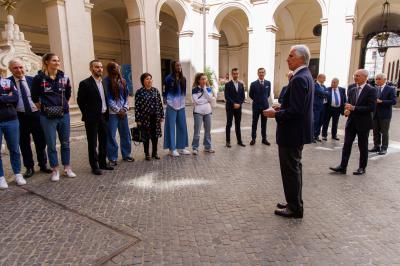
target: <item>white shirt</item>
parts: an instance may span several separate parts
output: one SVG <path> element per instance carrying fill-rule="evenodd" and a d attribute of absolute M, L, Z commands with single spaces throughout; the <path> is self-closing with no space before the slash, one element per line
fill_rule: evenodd
<path fill-rule="evenodd" d="M 102 83 L 102 79 L 101 78 L 97 79 L 96 77 L 92 76 L 95 81 L 97 85 L 97 87 L 99 91 L 100 97 L 101 95 L 102 105 L 102 113 L 105 113 L 107 111 L 107 107 L 105 97 L 104 91 Z"/>
<path fill-rule="evenodd" d="M 303 65 L 297 68 L 297 69 L 293 71 L 293 77 L 295 75 L 301 70 L 307 67 L 306 65 Z"/>
<path fill-rule="evenodd" d="M 334 107 L 340 107 L 340 96 L 339 87 L 335 88 L 332 88 L 332 95 L 331 106 Z M 338 102 L 335 101 L 335 93 L 337 96 Z"/>
<path fill-rule="evenodd" d="M 239 82 L 237 81 L 232 80 L 236 89 L 237 93 L 238 92 Z"/>
<path fill-rule="evenodd" d="M 356 90 L 357 88 L 356 95 L 356 99 L 358 100 L 359 97 L 362 92 L 362 91 L 366 84 L 366 82 L 360 85 L 357 84 Z M 358 91 L 359 86 L 360 88 Z"/>
<path fill-rule="evenodd" d="M 23 85 L 24 85 L 27 97 L 32 110 L 32 112 L 34 112 L 38 111 L 37 107 L 36 106 L 33 102 L 31 96 L 31 90 L 30 92 L 29 86 L 26 80 L 25 76 L 21 79 L 18 78 L 14 76 L 14 77 L 18 91 L 19 98 L 16 109 L 18 113 L 19 112 L 25 112 L 25 109 L 24 104 L 22 98 L 21 90 L 20 85 L 20 80 L 22 80 Z"/>

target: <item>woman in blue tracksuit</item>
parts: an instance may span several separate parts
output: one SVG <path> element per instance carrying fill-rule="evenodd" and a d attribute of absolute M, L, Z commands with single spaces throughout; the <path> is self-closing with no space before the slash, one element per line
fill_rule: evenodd
<path fill-rule="evenodd" d="M 52 53 L 48 53 L 43 56 L 42 60 L 43 70 L 38 72 L 38 74 L 34 77 L 31 90 L 31 94 L 32 100 L 41 111 L 40 122 L 43 129 L 47 146 L 47 151 L 50 164 L 53 171 L 51 175 L 51 181 L 59 181 L 60 177 L 59 169 L 59 165 L 56 146 L 57 136 L 57 132 L 61 145 L 61 160 L 64 167 L 64 174 L 71 178 L 76 177 L 70 166 L 70 123 L 69 106 L 68 102 L 71 96 L 71 85 L 69 77 L 60 70 L 60 61 L 58 56 Z M 57 116 L 53 116 L 50 109 L 62 107 L 62 112 Z"/>
<path fill-rule="evenodd" d="M 116 140 L 116 131 L 118 130 L 120 137 L 121 153 L 124 161 L 133 162 L 134 160 L 131 156 L 131 138 L 127 115 L 129 108 L 129 95 L 125 80 L 122 77 L 119 65 L 115 62 L 109 62 L 107 68 L 108 76 L 104 78 L 104 85 L 107 92 L 109 111 L 109 115 L 108 128 L 109 132 L 107 142 L 107 156 L 111 166 L 116 166 L 118 157 L 118 144 Z"/>
<path fill-rule="evenodd" d="M 170 155 L 176 157 L 181 154 L 188 155 L 191 153 L 185 148 L 188 146 L 188 136 L 185 111 L 186 83 L 186 79 L 182 73 L 181 63 L 173 61 L 171 65 L 172 73 L 165 78 L 164 85 L 164 91 L 163 96 L 164 100 L 167 104 L 164 129 L 164 149 L 169 149 Z"/>

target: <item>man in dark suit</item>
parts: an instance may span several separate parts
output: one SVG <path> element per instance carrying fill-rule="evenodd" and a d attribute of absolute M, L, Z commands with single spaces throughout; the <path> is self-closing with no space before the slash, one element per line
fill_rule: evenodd
<path fill-rule="evenodd" d="M 318 74 L 317 79 L 315 83 L 314 102 L 313 106 L 314 122 L 314 143 L 321 140 L 319 136 L 321 132 L 321 128 L 323 124 L 326 106 L 328 93 L 327 94 L 326 88 L 324 84 L 326 77 L 324 74 Z"/>
<path fill-rule="evenodd" d="M 331 135 L 333 140 L 339 140 L 337 133 L 338 123 L 340 115 L 344 115 L 344 107 L 347 100 L 346 97 L 346 93 L 344 88 L 338 86 L 339 82 L 338 78 L 334 78 L 331 83 L 331 87 L 327 88 L 328 95 L 327 98 L 327 105 L 325 111 L 325 117 L 322 132 L 322 139 L 326 141 L 327 139 L 327 135 L 328 127 L 332 117 L 332 122 Z"/>
<path fill-rule="evenodd" d="M 374 114 L 373 125 L 373 133 L 374 145 L 373 149 L 369 150 L 371 152 L 376 152 L 380 155 L 383 155 L 387 153 L 387 151 L 389 140 L 389 131 L 392 114 L 392 106 L 397 104 L 395 88 L 385 83 L 387 79 L 385 74 L 378 74 L 375 78 L 376 87 L 377 95 L 377 103 L 376 110 Z"/>
<path fill-rule="evenodd" d="M 284 95 L 285 94 L 287 89 L 287 85 L 283 87 L 282 88 L 278 98 L 278 103 L 281 104 L 282 104 Z M 290 81 L 293 75 L 293 72 L 291 71 L 289 71 L 287 75 L 288 81 Z"/>
<path fill-rule="evenodd" d="M 16 85 L 18 90 L 19 98 L 16 108 L 19 122 L 19 128 L 20 138 L 19 143 L 23 159 L 24 166 L 26 167 L 26 171 L 24 174 L 24 178 L 31 178 L 34 174 L 34 163 L 31 145 L 31 135 L 32 135 L 35 146 L 37 158 L 40 169 L 41 172 L 48 173 L 53 172 L 47 166 L 46 143 L 42 127 L 40 125 L 40 113 L 31 98 L 31 89 L 33 78 L 25 75 L 25 70 L 23 62 L 18 59 L 14 59 L 9 62 L 9 69 L 13 75 L 8 78 Z"/>
<path fill-rule="evenodd" d="M 348 117 L 345 128 L 345 138 L 343 147 L 341 164 L 336 167 L 330 167 L 331 170 L 342 174 L 346 174 L 347 167 L 351 152 L 353 142 L 357 135 L 358 140 L 358 146 L 360 151 L 359 168 L 352 173 L 355 175 L 361 175 L 365 174 L 368 158 L 368 140 L 370 129 L 372 129 L 372 114 L 374 113 L 376 106 L 376 89 L 367 84 L 368 75 L 368 71 L 364 69 L 358 69 L 354 75 L 356 86 L 348 91 L 348 102 L 345 106 L 344 115 Z"/>
<path fill-rule="evenodd" d="M 106 170 L 113 170 L 113 167 L 107 165 L 106 160 L 107 128 L 108 115 L 107 94 L 102 82 L 103 67 L 101 62 L 97 60 L 90 61 L 90 69 L 92 76 L 80 82 L 78 92 L 77 101 L 82 114 L 82 121 L 84 121 L 86 130 L 88 146 L 89 161 L 92 169 L 92 173 L 96 175 L 101 175 L 102 173 L 101 169 Z M 97 151 L 97 138 L 99 143 L 98 153 Z"/>
<path fill-rule="evenodd" d="M 285 217 L 302 218 L 303 214 L 302 185 L 302 165 L 301 161 L 303 146 L 312 142 L 313 138 L 313 111 L 314 89 L 314 82 L 310 72 L 307 67 L 310 60 L 310 53 L 308 47 L 304 45 L 294 45 L 291 50 L 287 60 L 289 69 L 293 71 L 293 76 L 288 85 L 287 90 L 283 97 L 283 102 L 281 107 L 271 108 L 263 112 L 265 116 L 272 118 L 275 117 L 277 124 L 277 129 L 276 136 L 279 149 L 279 158 L 286 203 L 278 203 L 274 214 Z"/>
<path fill-rule="evenodd" d="M 249 93 L 249 97 L 253 100 L 252 107 L 252 130 L 251 135 L 252 139 L 249 145 L 254 145 L 256 140 L 256 136 L 258 121 L 261 115 L 261 127 L 262 143 L 269 146 L 270 144 L 267 139 L 267 133 L 266 135 L 267 125 L 267 118 L 263 115 L 263 111 L 269 108 L 269 101 L 271 90 L 271 85 L 270 81 L 264 79 L 265 75 L 265 68 L 258 68 L 258 75 L 259 79 L 251 83 Z"/>
<path fill-rule="evenodd" d="M 235 129 L 237 141 L 238 145 L 245 147 L 242 141 L 241 135 L 241 131 L 240 127 L 242 111 L 242 105 L 245 99 L 244 86 L 238 79 L 239 75 L 239 72 L 237 68 L 233 68 L 231 72 L 232 76 L 232 80 L 225 84 L 224 94 L 226 102 L 226 113 L 227 117 L 226 132 L 226 147 L 231 148 L 230 139 L 230 131 L 232 126 L 233 118 L 235 119 Z"/>

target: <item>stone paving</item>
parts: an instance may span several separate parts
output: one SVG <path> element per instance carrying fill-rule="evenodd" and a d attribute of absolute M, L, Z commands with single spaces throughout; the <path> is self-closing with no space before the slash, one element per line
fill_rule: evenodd
<path fill-rule="evenodd" d="M 223 109 L 216 108 L 213 120 L 213 137 L 216 153 L 176 158 L 167 157 L 165 151 L 159 151 L 163 158 L 159 161 L 144 162 L 142 146 L 133 147 L 136 161 L 132 163 L 120 162 L 116 169 L 101 176 L 91 176 L 88 164 L 85 139 L 77 137 L 72 144 L 72 164 L 78 177 L 74 179 L 63 178 L 59 183 L 51 183 L 46 175 L 35 175 L 24 188 L 17 188 L 13 184 L 8 191 L 0 191 L 0 265 L 40 264 L 67 265 L 300 265 L 390 265 L 400 264 L 400 207 L 399 201 L 400 183 L 399 175 L 400 141 L 398 134 L 391 134 L 392 144 L 386 156 L 371 155 L 366 175 L 361 177 L 350 175 L 336 175 L 329 172 L 328 167 L 337 165 L 340 159 L 342 141 L 330 141 L 306 146 L 303 154 L 305 215 L 303 220 L 292 220 L 274 216 L 273 212 L 276 202 L 283 200 L 283 195 L 276 144 L 269 147 L 260 144 L 260 138 L 256 145 L 243 148 L 235 145 L 230 149 L 224 148 L 224 135 L 225 114 Z M 248 111 L 244 111 L 242 136 L 247 144 L 250 140 L 251 117 Z M 358 168 L 358 152 L 355 144 L 348 171 Z M 269 141 L 274 142 L 275 121 L 268 121 Z M 392 125 L 393 132 L 398 132 L 400 112 L 396 110 Z M 192 131 L 191 108 L 187 112 L 189 130 Z M 8 165 L 8 158 L 3 158 L 4 165 Z"/>

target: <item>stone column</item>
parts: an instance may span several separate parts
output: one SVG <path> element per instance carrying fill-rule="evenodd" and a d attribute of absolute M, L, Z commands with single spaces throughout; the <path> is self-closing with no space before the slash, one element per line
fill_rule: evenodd
<path fill-rule="evenodd" d="M 145 21 L 141 19 L 128 19 L 127 23 L 129 27 L 130 49 L 131 62 L 132 70 L 132 79 L 134 91 L 135 91 L 141 87 L 140 77 L 142 73 L 146 72 L 147 68 L 147 61 L 146 57 L 147 51 L 146 52 L 145 29 Z M 158 86 L 157 88 L 162 89 Z"/>
<path fill-rule="evenodd" d="M 179 60 L 182 66 L 182 69 L 183 73 L 187 80 L 187 101 L 191 103 L 191 86 L 192 82 L 194 79 L 195 71 L 192 60 L 193 56 L 193 50 L 194 46 L 193 39 L 194 32 L 192 30 L 188 30 L 186 31 L 181 31 L 179 34 Z"/>
<path fill-rule="evenodd" d="M 319 73 L 325 73 L 326 71 L 326 57 L 327 49 L 328 29 L 328 19 L 324 18 L 323 17 L 320 21 L 322 27 L 320 40 L 320 49 L 319 68 Z M 331 83 L 326 83 L 329 84 Z"/>
<path fill-rule="evenodd" d="M 215 79 L 214 82 L 218 82 L 219 74 L 219 40 L 221 36 L 219 33 L 209 33 L 208 35 L 207 48 L 207 67 L 210 67 L 212 71 L 214 71 L 215 75 Z"/>
<path fill-rule="evenodd" d="M 79 82 L 85 78 L 90 74 L 89 67 L 89 63 L 94 57 L 93 35 L 92 31 L 91 14 L 91 10 L 93 6 L 89 1 L 75 0 L 42 0 L 42 3 L 45 5 L 51 51 L 59 55 L 63 69 L 70 78 L 73 85 L 71 104 L 76 102 L 77 91 Z"/>

